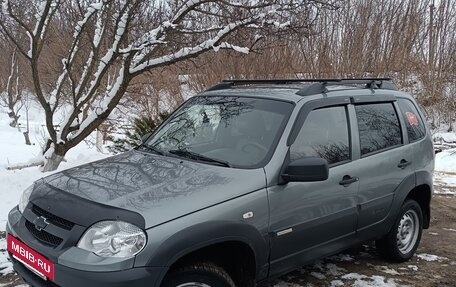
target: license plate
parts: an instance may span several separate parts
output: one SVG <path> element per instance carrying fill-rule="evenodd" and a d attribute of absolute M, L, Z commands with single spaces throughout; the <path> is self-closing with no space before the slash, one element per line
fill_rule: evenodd
<path fill-rule="evenodd" d="M 54 264 L 42 255 L 37 252 L 29 247 L 21 241 L 9 234 L 7 236 L 7 250 L 11 253 L 14 258 L 20 262 L 29 269 L 44 280 L 49 279 L 53 281 L 54 279 Z"/>

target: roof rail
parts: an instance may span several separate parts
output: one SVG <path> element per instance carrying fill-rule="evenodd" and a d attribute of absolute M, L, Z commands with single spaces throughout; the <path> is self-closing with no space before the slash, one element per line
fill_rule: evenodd
<path fill-rule="evenodd" d="M 216 90 L 229 89 L 235 86 L 258 85 L 272 84 L 273 85 L 282 85 L 298 83 L 313 83 L 299 90 L 296 94 L 299 95 L 304 96 L 328 92 L 327 86 L 336 85 L 365 85 L 365 88 L 370 89 L 380 89 L 397 90 L 396 86 L 393 82 L 391 78 L 348 78 L 344 79 L 334 78 L 329 78 L 325 79 L 284 79 L 262 80 L 264 79 L 256 80 L 224 80 L 220 83 L 206 90 L 207 91 L 212 91 Z"/>
<path fill-rule="evenodd" d="M 391 78 L 354 78 L 350 79 L 333 79 L 326 81 L 317 82 L 310 85 L 299 90 L 296 94 L 298 95 L 305 96 L 317 94 L 324 93 L 328 92 L 327 86 L 344 85 L 365 85 L 364 88 L 367 89 L 377 89 L 398 90 L 396 85 L 393 82 Z"/>

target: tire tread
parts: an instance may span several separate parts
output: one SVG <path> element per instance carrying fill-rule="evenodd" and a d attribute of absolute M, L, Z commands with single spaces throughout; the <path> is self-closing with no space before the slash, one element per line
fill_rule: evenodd
<path fill-rule="evenodd" d="M 398 217 L 395 221 L 390 231 L 384 237 L 380 239 L 375 241 L 377 252 L 384 258 L 389 261 L 398 263 L 406 261 L 410 259 L 416 251 L 417 248 L 420 242 L 422 232 L 423 224 L 423 214 L 420 206 L 415 200 L 409 199 L 403 203 Z M 406 208 L 414 208 L 418 213 L 419 218 L 420 222 L 420 229 L 418 237 L 415 248 L 405 256 L 398 251 L 396 240 L 397 226 L 400 220 L 403 215 L 408 209 Z"/>
<path fill-rule="evenodd" d="M 236 286 L 230 275 L 221 267 L 210 262 L 197 262 L 175 269 L 170 275 L 171 278 L 187 273 L 200 272 L 206 273 L 218 276 L 227 283 L 229 287 L 236 287 Z M 166 283 L 165 286 L 169 286 Z"/>

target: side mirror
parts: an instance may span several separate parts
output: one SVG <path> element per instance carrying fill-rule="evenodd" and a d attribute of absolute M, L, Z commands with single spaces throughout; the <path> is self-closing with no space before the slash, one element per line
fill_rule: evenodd
<path fill-rule="evenodd" d="M 329 171 L 328 163 L 325 159 L 317 157 L 305 157 L 292 162 L 286 167 L 285 172 L 281 175 L 283 179 L 287 182 L 306 182 L 323 181 L 328 179 Z"/>
<path fill-rule="evenodd" d="M 146 134 L 141 136 L 141 140 L 140 144 L 142 144 L 146 142 L 149 137 L 150 137 L 152 133 L 148 133 Z"/>

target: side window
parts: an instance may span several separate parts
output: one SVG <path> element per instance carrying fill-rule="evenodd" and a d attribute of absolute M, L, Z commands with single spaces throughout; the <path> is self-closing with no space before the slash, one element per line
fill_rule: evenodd
<path fill-rule="evenodd" d="M 290 148 L 290 157 L 291 161 L 310 156 L 323 158 L 327 160 L 329 164 L 332 164 L 348 160 L 350 159 L 350 150 L 348 124 L 346 108 L 339 106 L 313 110 L 307 117 L 295 141 Z"/>
<path fill-rule="evenodd" d="M 415 105 L 409 100 L 405 99 L 398 99 L 398 103 L 401 110 L 402 115 L 406 124 L 407 133 L 410 142 L 416 141 L 424 137 L 426 132 L 424 124 Z"/>
<path fill-rule="evenodd" d="M 361 155 L 364 155 L 401 144 L 402 142 L 402 136 L 399 121 L 394 107 L 392 103 L 381 103 L 377 104 L 367 104 L 355 106 L 356 115 L 357 115 L 360 140 Z"/>

